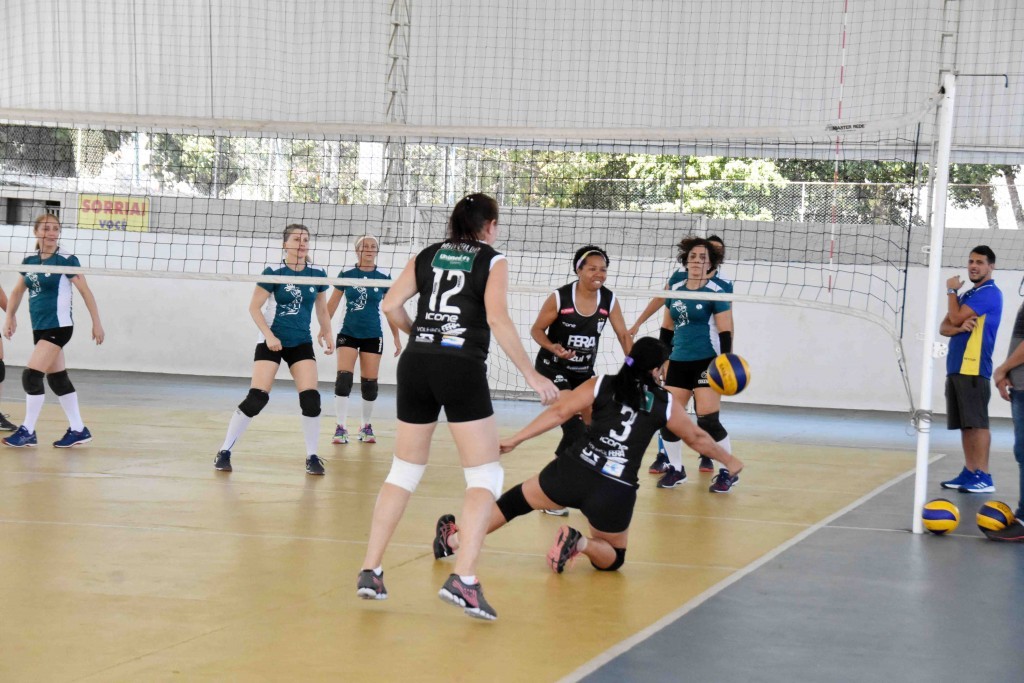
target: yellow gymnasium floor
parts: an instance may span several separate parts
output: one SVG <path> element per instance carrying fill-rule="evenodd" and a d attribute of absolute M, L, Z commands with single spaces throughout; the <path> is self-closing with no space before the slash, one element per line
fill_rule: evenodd
<path fill-rule="evenodd" d="M 470 619 L 435 596 L 451 569 L 451 560 L 435 562 L 430 547 L 436 517 L 459 510 L 464 483 L 446 427 L 439 426 L 433 461 L 397 533 L 384 565 L 389 600 L 358 600 L 354 591 L 375 495 L 389 467 L 394 422 L 377 420 L 378 444 L 329 445 L 331 419 L 325 415 L 322 440 L 327 477 L 305 475 L 298 416 L 261 414 L 234 451 L 234 473 L 218 473 L 211 466 L 233 404 L 207 411 L 178 399 L 170 409 L 126 396 L 120 405 L 82 408 L 95 441 L 70 451 L 48 446 L 67 427 L 57 405 L 48 403 L 38 428 L 41 448 L 0 450 L 0 644 L 0 681 L 318 680 L 373 681 L 557 681 L 701 595 L 821 521 L 914 467 L 911 452 L 736 441 L 735 451 L 748 463 L 737 488 L 729 496 L 708 493 L 709 474 L 697 474 L 693 454 L 686 457 L 691 480 L 676 490 L 656 490 L 654 477 L 644 473 L 626 563 L 619 573 L 594 572 L 585 559 L 559 577 L 548 570 L 543 558 L 562 519 L 536 513 L 520 519 L 489 537 L 479 572 L 489 599 L 500 615 L 494 624 Z M 507 487 L 538 471 L 547 461 L 557 437 L 550 433 L 505 457 Z M 294 403 L 294 390 L 286 387 L 276 399 Z M 583 522 L 575 510 L 567 523 Z"/>

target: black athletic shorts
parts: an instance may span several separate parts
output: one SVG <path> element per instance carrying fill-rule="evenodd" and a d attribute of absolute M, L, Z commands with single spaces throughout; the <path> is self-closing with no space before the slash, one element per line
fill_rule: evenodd
<path fill-rule="evenodd" d="M 594 376 L 594 374 L 585 374 L 566 371 L 551 364 L 547 364 L 539 360 L 535 362 L 535 369 L 543 376 L 551 380 L 560 391 L 570 391 L 576 388 Z"/>
<path fill-rule="evenodd" d="M 34 344 L 42 340 L 52 343 L 62 348 L 69 342 L 72 337 L 74 326 L 66 326 L 64 327 L 51 328 L 40 330 L 33 330 L 33 334 Z"/>
<path fill-rule="evenodd" d="M 360 352 L 364 352 L 379 355 L 383 355 L 383 337 L 367 338 L 358 338 L 344 335 L 339 332 L 336 341 L 336 347 L 340 349 L 341 347 L 354 348 Z"/>
<path fill-rule="evenodd" d="M 437 421 L 442 406 L 449 423 L 467 422 L 489 417 L 494 414 L 487 379 L 485 362 L 439 354 L 411 353 L 407 351 L 401 355 L 397 369 L 397 386 L 396 411 L 398 420 L 415 424 L 429 424 Z"/>
<path fill-rule="evenodd" d="M 578 508 L 595 529 L 608 533 L 619 533 L 629 528 L 637 495 L 635 487 L 608 478 L 576 461 L 574 456 L 563 456 L 552 461 L 539 473 L 539 485 L 546 496 L 560 506 Z"/>
<path fill-rule="evenodd" d="M 708 368 L 714 357 L 691 361 L 669 361 L 669 365 L 665 380 L 665 386 L 681 388 L 692 391 L 697 388 L 709 387 L 707 372 Z"/>
<path fill-rule="evenodd" d="M 256 347 L 254 361 L 269 361 L 280 364 L 283 359 L 289 367 L 300 361 L 307 360 L 315 360 L 315 355 L 312 342 L 310 342 L 291 347 L 284 347 L 279 351 L 271 351 L 265 342 L 260 342 Z"/>
<path fill-rule="evenodd" d="M 960 430 L 968 428 L 989 429 L 989 416 L 988 407 L 991 395 L 991 383 L 989 378 L 971 375 L 953 374 L 946 377 L 945 391 L 947 414 L 947 429 L 952 430 Z"/>

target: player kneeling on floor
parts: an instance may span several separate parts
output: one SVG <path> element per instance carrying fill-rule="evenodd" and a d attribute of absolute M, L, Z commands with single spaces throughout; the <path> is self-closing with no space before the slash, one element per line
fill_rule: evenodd
<path fill-rule="evenodd" d="M 592 407 L 592 419 L 588 441 L 580 442 L 549 463 L 540 473 L 506 491 L 493 506 L 488 528 L 489 533 L 532 510 L 577 507 L 589 521 L 590 536 L 568 526 L 561 527 L 546 560 L 553 571 L 560 574 L 581 554 L 586 555 L 596 569 L 609 572 L 620 568 L 625 560 L 628 531 L 635 503 L 641 460 L 653 437 L 665 426 L 698 452 L 707 453 L 724 465 L 710 490 L 727 493 L 738 480 L 743 463 L 719 446 L 709 434 L 695 425 L 682 407 L 660 385 L 660 369 L 667 357 L 667 348 L 656 339 L 646 338 L 637 341 L 618 374 L 594 377 L 565 395 L 512 437 L 501 440 L 501 453 L 508 453 L 524 442 L 563 424 L 571 416 Z M 453 554 L 459 548 L 457 520 L 450 513 L 438 519 L 433 548 L 437 559 Z"/>

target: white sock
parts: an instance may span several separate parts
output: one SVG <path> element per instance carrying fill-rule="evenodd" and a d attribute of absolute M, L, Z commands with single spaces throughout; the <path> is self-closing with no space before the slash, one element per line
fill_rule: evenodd
<path fill-rule="evenodd" d="M 81 432 L 84 428 L 84 424 L 79 411 L 79 406 L 77 396 L 77 391 L 75 391 L 58 397 L 59 402 L 69 420 L 69 425 L 72 430 L 76 432 Z"/>
<path fill-rule="evenodd" d="M 317 453 L 318 440 L 319 434 L 320 420 L 319 416 L 314 417 L 302 416 L 302 427 L 306 447 L 307 457 Z"/>
<path fill-rule="evenodd" d="M 369 401 L 364 398 L 361 403 L 362 426 L 369 424 L 372 416 L 375 401 Z"/>
<path fill-rule="evenodd" d="M 337 422 L 336 424 L 344 427 L 347 415 L 349 396 L 341 396 L 335 395 L 336 418 Z"/>
<path fill-rule="evenodd" d="M 35 429 L 45 398 L 44 394 L 33 395 L 28 393 L 26 396 L 26 413 L 22 424 L 30 433 L 34 433 Z"/>
<path fill-rule="evenodd" d="M 669 463 L 675 470 L 682 471 L 683 467 L 683 459 L 682 450 L 683 442 L 680 440 L 676 441 L 665 441 L 664 444 Z"/>
<path fill-rule="evenodd" d="M 459 577 L 463 584 L 468 585 L 473 585 L 477 583 L 477 578 L 475 575 L 471 575 L 467 576 L 459 575 Z"/>
<path fill-rule="evenodd" d="M 236 442 L 246 430 L 253 419 L 247 416 L 239 410 L 237 408 L 232 415 L 229 424 L 226 436 L 221 449 L 231 451 Z"/>

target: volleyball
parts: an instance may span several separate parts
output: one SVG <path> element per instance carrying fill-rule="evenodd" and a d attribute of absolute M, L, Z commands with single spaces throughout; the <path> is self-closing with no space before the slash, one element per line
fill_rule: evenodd
<path fill-rule="evenodd" d="M 922 508 L 922 518 L 924 527 L 933 533 L 941 535 L 956 529 L 959 523 L 960 515 L 957 506 L 948 500 L 939 498 L 928 502 Z"/>
<path fill-rule="evenodd" d="M 746 361 L 738 355 L 731 353 L 718 355 L 708 367 L 707 374 L 709 386 L 720 394 L 730 396 L 740 393 L 749 384 L 750 374 L 749 367 Z"/>
<path fill-rule="evenodd" d="M 999 531 L 1005 528 L 1015 520 L 1015 516 L 1011 508 L 1006 503 L 999 501 L 988 501 L 981 506 L 978 511 L 976 517 L 976 522 L 979 528 L 983 531 Z"/>

